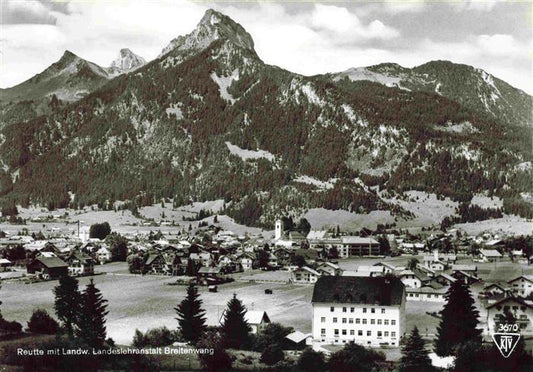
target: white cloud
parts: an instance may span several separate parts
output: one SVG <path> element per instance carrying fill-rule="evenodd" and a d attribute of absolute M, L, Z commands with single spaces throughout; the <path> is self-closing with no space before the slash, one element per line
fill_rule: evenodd
<path fill-rule="evenodd" d="M 22 23 L 35 24 L 52 24 L 56 21 L 52 11 L 51 11 L 40 2 L 36 1 L 26 1 L 6 0 L 2 0 L 1 5 L 1 11 L 2 15 L 0 19 L 0 24 L 18 24 Z"/>
<path fill-rule="evenodd" d="M 339 44 L 343 44 L 360 40 L 373 39 L 391 39 L 399 36 L 399 31 L 385 25 L 380 20 L 375 20 L 366 26 L 361 22 L 357 15 L 349 11 L 343 7 L 316 4 L 310 19 L 311 26 L 319 30 L 323 30 L 332 33 L 332 42 Z"/>

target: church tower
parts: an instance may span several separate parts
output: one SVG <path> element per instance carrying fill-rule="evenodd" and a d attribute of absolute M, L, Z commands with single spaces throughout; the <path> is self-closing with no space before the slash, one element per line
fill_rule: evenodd
<path fill-rule="evenodd" d="M 281 238 L 282 234 L 282 227 L 283 225 L 281 220 L 279 218 L 275 223 L 275 240 L 279 240 Z"/>

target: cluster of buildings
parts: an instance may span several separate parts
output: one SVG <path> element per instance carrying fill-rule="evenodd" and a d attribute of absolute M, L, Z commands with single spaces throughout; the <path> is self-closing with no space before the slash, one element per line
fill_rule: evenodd
<path fill-rule="evenodd" d="M 518 326 L 520 334 L 531 336 L 533 335 L 533 275 L 520 275 L 506 282 L 497 282 L 486 285 L 480 295 L 485 306 L 486 314 L 487 332 L 492 333 L 498 332 L 498 325 L 508 323 L 509 318 L 513 318 Z"/>

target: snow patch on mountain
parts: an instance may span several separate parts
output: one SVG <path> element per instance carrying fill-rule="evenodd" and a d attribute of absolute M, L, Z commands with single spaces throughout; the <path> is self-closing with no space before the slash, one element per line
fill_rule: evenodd
<path fill-rule="evenodd" d="M 306 96 L 309 101 L 310 102 L 318 106 L 322 107 L 325 105 L 325 101 L 317 95 L 316 91 L 314 89 L 310 84 L 306 84 L 301 87 L 301 90 Z"/>
<path fill-rule="evenodd" d="M 228 93 L 228 89 L 233 82 L 239 80 L 239 70 L 235 69 L 230 76 L 217 76 L 216 72 L 211 73 L 211 77 L 214 82 L 219 86 L 219 90 L 221 98 L 232 103 L 235 103 L 236 99 L 231 96 L 232 95 Z"/>
<path fill-rule="evenodd" d="M 322 189 L 332 189 L 337 180 L 338 179 L 329 179 L 329 180 L 325 182 L 317 179 L 313 177 L 305 175 L 301 175 L 293 180 L 293 181 L 301 183 L 303 183 L 315 186 Z"/>
<path fill-rule="evenodd" d="M 481 132 L 468 121 L 467 121 L 457 124 L 453 124 L 449 122 L 444 126 L 436 126 L 435 128 L 438 130 L 447 132 L 460 133 L 477 133 Z"/>
<path fill-rule="evenodd" d="M 251 150 L 243 149 L 227 141 L 225 143 L 228 149 L 232 155 L 238 156 L 243 160 L 252 160 L 264 158 L 272 162 L 275 160 L 275 155 L 267 151 L 263 150 Z"/>
<path fill-rule="evenodd" d="M 182 105 L 180 103 L 176 104 L 171 104 L 170 107 L 166 108 L 165 113 L 166 111 L 167 117 L 170 117 L 170 115 L 175 115 L 177 120 L 179 120 L 183 119 L 183 113 L 180 107 Z"/>
<path fill-rule="evenodd" d="M 370 81 L 375 82 L 391 87 L 396 87 L 401 88 L 400 83 L 402 79 L 401 77 L 386 75 L 388 74 L 379 73 L 371 71 L 363 67 L 357 68 L 351 68 L 343 72 L 336 74 L 333 80 L 338 81 L 346 77 L 352 81 Z"/>

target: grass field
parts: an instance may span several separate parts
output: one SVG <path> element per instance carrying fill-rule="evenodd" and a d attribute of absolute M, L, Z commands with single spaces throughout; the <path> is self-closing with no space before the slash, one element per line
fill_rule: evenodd
<path fill-rule="evenodd" d="M 127 274 L 121 264 L 98 266 L 99 270 L 110 268 L 110 274 L 93 276 L 96 285 L 109 302 L 107 322 L 108 333 L 117 343 L 130 344 L 136 327 L 144 332 L 148 329 L 163 326 L 174 329 L 177 325 L 173 308 L 184 298 L 186 286 L 171 286 L 167 284 L 176 280 L 172 278 L 159 276 L 143 276 Z M 219 286 L 219 293 L 209 293 L 205 287 L 200 287 L 201 298 L 204 302 L 203 306 L 207 313 L 208 324 L 216 326 L 228 300 L 236 293 L 249 310 L 266 310 L 272 321 L 292 326 L 304 332 L 311 332 L 311 307 L 310 302 L 312 287 L 291 285 L 263 284 L 252 284 L 245 282 L 235 281 L 235 282 Z M 26 284 L 19 282 L 4 282 L 1 290 L 2 300 L 2 313 L 6 319 L 17 320 L 25 325 L 34 309 L 43 308 L 53 314 L 53 295 L 52 290 L 57 284 L 57 280 L 32 284 Z M 82 289 L 88 282 L 89 278 L 79 278 Z M 274 289 L 272 295 L 263 294 L 266 288 Z"/>

